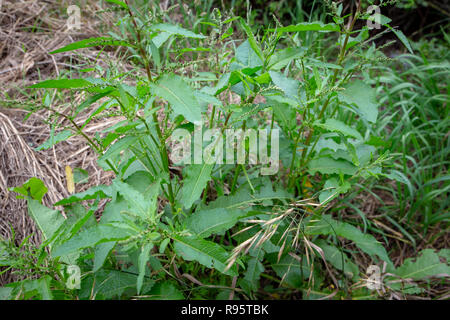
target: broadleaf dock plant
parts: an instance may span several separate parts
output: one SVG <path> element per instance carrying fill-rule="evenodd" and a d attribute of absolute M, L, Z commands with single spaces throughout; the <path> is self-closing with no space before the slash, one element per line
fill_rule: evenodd
<path fill-rule="evenodd" d="M 341 16 L 342 6 L 330 5 L 329 22 L 313 21 L 284 26 L 275 20 L 273 27 L 253 31 L 245 18 L 225 15 L 217 9 L 200 22 L 202 33 L 167 21 L 168 12 L 156 7 L 135 8 L 126 0 L 108 1 L 122 14 L 117 26 L 120 32 L 72 43 L 51 53 L 62 54 L 92 47 L 124 47 L 136 69 L 131 73 L 118 74 L 115 70 L 90 77 L 45 80 L 30 87 L 44 90 L 83 91 L 86 98 L 82 103 L 63 112 L 47 102 L 38 107 L 50 110 L 55 118 L 64 118 L 70 125 L 40 147 L 47 148 L 74 135 L 81 135 L 98 155 L 98 166 L 115 173 L 111 185 L 99 185 L 54 203 L 65 213 L 44 206 L 41 200 L 46 187 L 35 179 L 14 190 L 27 200 L 30 213 L 43 235 L 43 244 L 25 256 L 7 240 L 0 242 L 0 266 L 33 271 L 39 277 L 10 284 L 0 290 L 0 296 L 8 298 L 74 299 L 149 298 L 185 298 L 188 291 L 198 298 L 257 298 L 262 279 L 302 292 L 304 298 L 358 297 L 370 294 L 366 287 L 352 291 L 349 286 L 365 281 L 364 272 L 337 243 L 336 237 L 348 239 L 375 264 L 384 265 L 391 276 L 386 278 L 382 288 L 395 278 L 395 290 L 402 291 L 402 277 L 430 276 L 449 272 L 436 253 L 427 251 L 415 262 L 409 261 L 399 268 L 395 268 L 383 243 L 348 222 L 340 221 L 326 213 L 327 206 L 360 183 L 379 177 L 398 179 L 385 164 L 390 155 L 380 152 L 380 140 L 374 130 L 379 110 L 376 90 L 367 81 L 368 70 L 383 57 L 372 42 L 360 7 L 354 9 L 354 15 Z M 171 160 L 172 133 L 183 128 L 194 137 L 196 128 L 200 130 L 217 129 L 220 136 L 227 130 L 265 130 L 270 138 L 275 131 L 279 132 L 279 171 L 272 175 L 261 175 L 260 170 L 265 164 L 248 162 L 231 164 L 225 161 L 195 163 L 178 166 Z M 119 115 L 125 120 L 105 131 L 90 137 L 84 130 L 89 122 L 102 116 Z M 80 289 L 67 288 L 67 266 L 78 265 L 81 272 Z M 318 44 L 326 44 L 336 58 L 333 62 L 325 59 Z M 247 154 L 255 142 L 241 137 L 240 145 Z M 98 220 L 94 215 L 102 199 L 109 200 Z M 90 116 L 82 126 L 76 124 L 77 116 L 90 112 Z M 270 150 L 274 142 L 267 137 L 265 149 Z M 208 145 L 200 141 L 200 152 Z M 197 285 L 206 290 L 192 290 Z"/>

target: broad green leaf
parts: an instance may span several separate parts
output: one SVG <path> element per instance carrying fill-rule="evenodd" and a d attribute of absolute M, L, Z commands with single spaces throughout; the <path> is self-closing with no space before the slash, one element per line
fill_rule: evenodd
<path fill-rule="evenodd" d="M 124 220 L 121 213 L 128 210 L 128 204 L 123 197 L 119 194 L 116 198 L 111 201 L 106 205 L 99 223 L 102 224 L 107 224 L 115 222 L 121 222 Z"/>
<path fill-rule="evenodd" d="M 352 279 L 356 280 L 359 274 L 359 270 L 358 266 L 349 259 L 346 254 L 333 245 L 328 244 L 325 240 L 319 240 L 315 243 L 323 250 L 325 258 L 328 262 L 336 268 L 343 271 L 347 275 L 351 277 Z"/>
<path fill-rule="evenodd" d="M 117 242 L 107 242 L 99 244 L 95 247 L 94 256 L 94 264 L 93 271 L 96 272 L 100 270 L 109 254 L 114 247 L 116 243 Z"/>
<path fill-rule="evenodd" d="M 33 219 L 36 224 L 41 231 L 45 239 L 50 239 L 53 235 L 64 222 L 64 218 L 59 211 L 51 209 L 39 203 L 39 201 L 31 199 L 30 197 L 27 197 L 28 202 L 28 211 L 30 215 Z"/>
<path fill-rule="evenodd" d="M 104 185 L 100 185 L 91 188 L 83 192 L 74 194 L 69 197 L 58 202 L 53 205 L 57 206 L 61 206 L 60 205 L 64 206 L 70 204 L 87 200 L 91 200 L 100 198 L 101 199 L 107 198 L 112 196 L 112 192 L 113 192 L 112 188 L 109 186 Z"/>
<path fill-rule="evenodd" d="M 230 87 L 234 87 L 242 81 L 242 75 L 243 71 L 247 72 L 247 75 L 251 76 L 261 68 L 260 64 L 258 67 L 252 68 L 245 68 L 241 70 L 236 70 L 229 73 L 225 73 L 220 77 L 218 82 L 215 87 L 211 87 L 203 88 L 202 91 L 216 96 L 225 90 Z M 253 52 L 254 57 L 260 61 L 259 59 L 250 48 L 251 52 Z M 240 50 L 245 43 L 241 46 L 236 50 Z M 244 55 L 249 53 L 244 50 Z M 236 51 L 236 55 L 238 54 Z M 253 63 L 255 62 L 250 62 Z"/>
<path fill-rule="evenodd" d="M 150 50 L 151 54 L 154 64 L 157 68 L 158 72 L 160 70 L 161 66 L 161 59 L 159 50 L 156 46 L 152 40 L 150 40 Z"/>
<path fill-rule="evenodd" d="M 93 47 L 100 46 L 133 46 L 126 41 L 119 40 L 109 37 L 98 37 L 96 38 L 90 38 L 75 42 L 54 51 L 50 52 L 50 54 L 54 54 L 64 52 L 71 51 L 83 48 Z"/>
<path fill-rule="evenodd" d="M 128 7 L 126 3 L 122 1 L 118 0 L 106 0 L 106 2 L 112 3 L 117 5 L 123 8 L 123 9 L 127 9 L 128 11 Z"/>
<path fill-rule="evenodd" d="M 376 122 L 378 115 L 378 104 L 376 98 L 376 90 L 368 85 L 361 81 L 354 81 L 346 86 L 344 91 L 339 92 L 339 98 L 340 100 L 349 104 L 355 104 L 363 117 L 368 121 L 374 123 Z"/>
<path fill-rule="evenodd" d="M 441 249 L 438 253 L 439 256 L 443 258 L 447 261 L 447 264 L 450 264 L 450 249 Z"/>
<path fill-rule="evenodd" d="M 65 212 L 67 217 L 59 227 L 55 230 L 50 238 L 46 239 L 43 245 L 49 247 L 51 252 L 53 247 L 57 246 L 61 243 L 72 237 L 75 234 L 83 227 L 85 228 L 96 224 L 94 213 L 94 209 L 88 210 L 88 211 L 80 204 L 75 204 L 75 205 L 66 207 Z M 79 257 L 79 252 L 63 256 L 58 260 L 65 264 L 76 264 L 76 261 Z"/>
<path fill-rule="evenodd" d="M 385 282 L 390 291 L 395 291 L 400 292 L 405 295 L 416 295 L 420 294 L 424 292 L 424 289 L 420 287 L 415 283 L 404 283 L 400 282 L 397 278 L 386 277 L 384 282 Z"/>
<path fill-rule="evenodd" d="M 215 96 L 216 95 L 222 92 L 227 89 L 230 83 L 231 75 L 230 71 L 226 73 L 222 74 L 214 87 L 203 87 L 201 91 L 207 94 Z"/>
<path fill-rule="evenodd" d="M 270 76 L 274 84 L 282 90 L 287 96 L 291 98 L 295 98 L 298 96 L 299 82 L 296 80 L 287 78 L 285 75 L 279 72 L 273 71 L 269 71 Z"/>
<path fill-rule="evenodd" d="M 13 257 L 9 254 L 8 249 L 8 245 L 9 245 L 5 240 L 4 241 L 0 235 L 0 266 L 8 266 L 13 264 L 14 262 Z M 1 297 L 0 299 L 1 301 Z"/>
<path fill-rule="evenodd" d="M 131 289 L 136 287 L 137 279 L 137 275 L 129 272 L 124 272 L 116 270 L 101 270 L 94 274 L 94 279 L 91 280 L 91 284 L 88 289 L 89 291 L 89 295 L 99 296 L 104 299 L 120 298 L 127 289 Z M 83 287 L 85 281 L 83 281 L 82 284 Z M 89 284 L 87 280 L 85 284 Z M 152 285 L 153 281 L 149 284 Z"/>
<path fill-rule="evenodd" d="M 157 48 L 159 49 L 172 35 L 171 33 L 165 32 L 160 32 L 160 33 L 153 37 L 152 40 L 152 41 Z"/>
<path fill-rule="evenodd" d="M 270 76 L 268 72 L 266 72 L 254 78 L 255 82 L 256 81 L 260 84 L 269 84 L 271 80 Z"/>
<path fill-rule="evenodd" d="M 159 249 L 159 251 L 162 255 L 164 253 L 167 247 L 167 246 L 170 242 L 170 238 L 165 238 L 165 239 L 161 241 Z"/>
<path fill-rule="evenodd" d="M 278 71 L 283 68 L 290 62 L 293 60 L 303 57 L 307 50 L 303 47 L 293 48 L 290 47 L 276 52 L 270 57 L 268 64 L 268 69 L 271 70 Z"/>
<path fill-rule="evenodd" d="M 53 298 L 51 287 L 52 278 L 48 275 L 44 275 L 44 276 L 38 279 L 30 280 L 25 280 L 21 282 L 17 289 L 20 288 L 20 292 L 16 292 L 23 298 L 21 299 L 27 300 L 32 298 L 36 296 L 43 300 L 52 300 Z M 13 295 L 17 296 L 15 291 Z"/>
<path fill-rule="evenodd" d="M 414 280 L 418 280 L 434 276 L 439 276 L 450 277 L 450 266 L 446 263 L 441 262 L 438 254 L 431 249 L 425 249 L 420 252 L 420 256 L 416 258 L 410 258 L 406 259 L 402 265 L 396 269 L 395 274 L 405 279 L 410 278 Z"/>
<path fill-rule="evenodd" d="M 279 262 L 276 262 L 271 265 L 273 269 L 280 278 L 282 278 L 284 283 L 286 283 L 292 287 L 297 288 L 302 287 L 303 281 L 309 278 L 310 274 L 310 267 L 307 265 L 305 256 L 302 259 L 302 264 L 292 256 L 288 255 L 281 258 Z"/>
<path fill-rule="evenodd" d="M 243 215 L 242 211 L 234 210 L 229 210 L 222 208 L 216 208 L 218 209 L 205 210 L 201 210 L 191 215 L 186 221 L 186 227 L 195 235 L 201 238 L 206 238 L 213 234 L 221 234 L 235 225 L 239 219 Z"/>
<path fill-rule="evenodd" d="M 282 128 L 286 128 L 288 130 L 292 130 L 296 128 L 297 124 L 296 114 L 296 110 L 289 104 L 280 102 L 274 99 L 268 98 L 269 102 L 272 106 L 276 120 Z"/>
<path fill-rule="evenodd" d="M 101 163 L 105 162 L 107 160 L 111 160 L 115 157 L 119 155 L 122 151 L 130 148 L 134 144 L 138 141 L 138 137 L 129 135 L 128 135 L 113 143 L 103 155 L 99 157 L 98 162 Z"/>
<path fill-rule="evenodd" d="M 179 76 L 174 74 L 169 75 L 163 75 L 156 83 L 151 85 L 153 93 L 170 103 L 176 115 L 182 115 L 190 122 L 201 122 L 201 108 L 194 94 L 194 90 Z"/>
<path fill-rule="evenodd" d="M 347 50 L 348 50 L 363 42 L 368 39 L 369 35 L 369 32 L 367 28 L 363 28 L 355 37 L 349 37 L 347 42 L 346 49 Z M 344 44 L 346 37 L 346 35 L 345 34 L 341 34 L 341 36 L 339 42 L 342 46 Z"/>
<path fill-rule="evenodd" d="M 38 279 L 34 280 L 36 284 L 36 288 L 42 300 L 53 300 L 53 295 L 51 289 L 51 285 L 52 279 L 50 276 L 46 275 Z"/>
<path fill-rule="evenodd" d="M 53 80 L 46 80 L 38 83 L 29 87 L 30 88 L 46 88 L 67 89 L 76 89 L 85 88 L 93 85 L 91 82 L 84 79 L 57 79 Z"/>
<path fill-rule="evenodd" d="M 251 257 L 248 262 L 247 267 L 247 268 L 244 274 L 244 278 L 253 290 L 257 290 L 259 286 L 259 282 L 261 273 L 264 272 L 265 268 L 261 262 L 262 257 Z"/>
<path fill-rule="evenodd" d="M 249 40 L 246 40 L 236 48 L 235 54 L 236 58 L 241 64 L 250 68 L 255 68 L 263 65 L 263 61 L 257 54 L 251 46 Z M 233 86 L 236 83 L 232 83 Z"/>
<path fill-rule="evenodd" d="M 341 143 L 336 143 L 333 139 L 329 138 L 325 138 L 323 135 L 322 137 L 320 137 L 314 149 L 314 151 L 318 152 L 319 153 L 323 150 L 327 149 L 331 150 L 335 152 L 338 150 L 345 150 L 345 145 Z"/>
<path fill-rule="evenodd" d="M 393 265 L 383 245 L 376 240 L 372 235 L 365 234 L 351 224 L 334 220 L 330 215 L 324 215 L 318 220 L 313 218 L 305 231 L 307 234 L 314 235 L 335 235 L 340 236 L 352 241 L 363 251 L 370 255 L 375 255 L 393 267 Z"/>
<path fill-rule="evenodd" d="M 211 180 L 211 172 L 215 164 L 192 164 L 185 167 L 183 175 L 184 179 L 183 186 L 181 190 L 181 202 L 185 208 L 190 208 L 195 201 L 200 198 L 201 195 L 206 186 L 207 182 Z"/>
<path fill-rule="evenodd" d="M 128 184 L 120 181 L 116 179 L 113 183 L 114 189 L 123 196 L 125 200 L 129 203 L 129 209 L 131 212 L 136 214 L 145 220 L 149 219 L 152 213 L 149 212 L 149 208 L 150 202 L 144 198 L 143 194 L 138 191 Z"/>
<path fill-rule="evenodd" d="M 357 167 L 363 168 L 370 163 L 371 160 L 373 160 L 376 154 L 376 150 L 375 147 L 361 143 L 359 143 L 355 146 L 352 142 L 344 138 L 344 142 L 340 144 L 337 150 L 326 150 L 330 148 L 327 148 L 320 152 L 320 157 L 329 157 L 336 160 L 345 160 L 353 164 Z M 380 171 L 376 167 L 373 167 L 369 170 L 372 172 Z M 343 145 L 345 145 L 345 149 L 340 148 Z"/>
<path fill-rule="evenodd" d="M 321 157 L 323 158 L 313 159 L 308 163 L 309 172 L 312 174 L 319 172 L 323 174 L 339 174 L 354 175 L 357 171 L 357 167 L 351 163 L 345 160 L 336 160 L 329 157 Z"/>
<path fill-rule="evenodd" d="M 357 139 L 362 140 L 362 137 L 360 133 L 355 129 L 338 120 L 332 119 L 327 119 L 324 124 L 317 120 L 317 121 L 314 122 L 314 126 L 322 128 L 328 131 L 341 133 L 342 134 L 347 137 L 353 137 Z"/>
<path fill-rule="evenodd" d="M 260 46 L 256 40 L 250 28 L 247 24 L 243 18 L 240 19 L 240 24 L 246 34 L 248 38 L 248 41 L 250 45 L 253 50 L 261 60 L 262 61 L 264 61 L 264 55 L 262 50 Z"/>
<path fill-rule="evenodd" d="M 398 30 L 387 25 L 390 30 L 394 32 L 394 33 L 405 46 L 411 54 L 414 54 L 413 50 L 410 44 L 408 39 L 407 38 L 401 30 Z"/>
<path fill-rule="evenodd" d="M 0 287 L 0 301 L 4 300 L 8 300 L 12 299 L 12 293 L 14 289 L 15 288 L 9 287 Z"/>
<path fill-rule="evenodd" d="M 212 72 L 204 71 L 206 72 L 199 71 L 195 73 L 198 75 L 189 79 L 192 80 L 206 82 L 213 82 L 218 80 L 216 73 Z"/>
<path fill-rule="evenodd" d="M 185 298 L 182 293 L 170 282 L 166 281 L 162 281 L 155 284 L 151 290 L 148 294 L 150 300 L 184 300 Z"/>
<path fill-rule="evenodd" d="M 276 93 L 270 92 L 268 92 L 264 94 L 263 95 L 272 102 L 284 105 L 288 105 L 292 108 L 296 108 L 299 107 L 299 103 L 298 99 L 290 98 L 285 95 L 283 95 Z M 269 80 L 271 80 L 270 75 L 269 76 Z M 297 119 L 293 119 L 293 121 L 295 120 Z M 295 111 L 295 109 L 292 110 Z"/>
<path fill-rule="evenodd" d="M 86 212 L 84 212 L 84 215 L 78 218 L 75 222 L 71 221 L 69 222 L 73 223 L 68 233 L 70 237 L 76 234 L 82 227 L 86 225 L 89 220 L 91 220 L 91 223 L 96 223 L 94 215 L 95 210 L 91 209 Z M 79 203 L 78 206 L 82 209 L 84 209 Z"/>
<path fill-rule="evenodd" d="M 350 142 L 348 142 L 347 145 L 349 152 L 351 147 L 352 148 L 353 148 L 356 155 L 352 155 L 352 158 L 356 156 L 357 160 L 353 162 L 356 164 L 359 162 L 358 166 L 362 167 L 369 164 L 370 160 L 372 160 L 374 157 L 376 153 L 376 148 L 370 145 L 364 144 L 358 144 L 355 149 L 354 145 Z"/>
<path fill-rule="evenodd" d="M 319 200 L 322 205 L 324 205 L 328 203 L 339 195 L 345 193 L 351 188 L 351 184 L 347 181 L 341 183 L 335 178 L 329 178 L 325 183 L 324 187 L 324 191 L 321 192 L 319 196 Z M 330 190 L 325 190 L 328 189 Z"/>
<path fill-rule="evenodd" d="M 227 264 L 227 260 L 229 256 L 228 252 L 223 249 L 219 244 L 196 237 L 192 237 L 174 236 L 173 239 L 175 241 L 174 246 L 175 252 L 184 259 L 188 261 L 196 261 L 209 268 L 214 268 L 223 273 L 232 276 L 237 276 L 236 265 L 225 271 Z"/>
<path fill-rule="evenodd" d="M 361 163 L 360 163 L 358 155 L 354 144 L 350 142 L 346 139 L 343 139 L 343 141 L 347 148 L 348 153 L 350 157 L 350 159 L 349 159 L 354 165 L 359 167 Z M 365 161 L 366 160 L 370 159 L 370 153 L 368 154 L 367 155 L 364 151 L 363 153 Z M 374 148 L 371 146 L 366 146 L 369 147 Z"/>
<path fill-rule="evenodd" d="M 135 189 L 137 190 L 145 196 L 149 191 L 151 188 L 152 183 L 156 180 L 154 178 L 149 172 L 142 170 L 138 170 L 136 171 L 129 174 L 129 175 L 125 180 L 126 183 L 130 185 Z"/>
<path fill-rule="evenodd" d="M 151 248 L 152 250 L 153 244 L 154 243 L 147 243 L 142 246 L 140 256 L 139 254 L 138 262 L 138 266 L 139 274 L 137 280 L 137 293 L 140 294 L 142 287 L 147 268 L 147 263 L 149 259 L 150 253 Z"/>
<path fill-rule="evenodd" d="M 375 13 L 366 18 L 368 20 L 376 22 L 378 22 L 382 25 L 385 25 L 391 22 L 392 20 L 389 18 L 383 15 L 378 13 Z"/>
<path fill-rule="evenodd" d="M 331 32 L 336 32 L 340 31 L 340 26 L 332 23 L 328 24 L 325 24 L 321 22 L 304 22 L 296 25 L 292 25 L 275 29 L 269 29 L 269 31 L 286 32 L 299 32 L 310 31 Z"/>
<path fill-rule="evenodd" d="M 79 233 L 72 238 L 63 243 L 57 247 L 52 251 L 52 256 L 56 257 L 69 254 L 78 250 L 89 247 L 92 247 L 101 243 L 124 240 L 135 234 L 131 230 L 117 227 L 112 225 L 102 224 L 104 225 L 98 225 L 84 230 Z"/>
<path fill-rule="evenodd" d="M 136 190 L 143 195 L 145 201 L 148 208 L 146 217 L 152 219 L 155 217 L 156 210 L 158 205 L 157 200 L 160 190 L 161 186 L 161 179 L 159 178 L 155 180 L 148 172 L 142 171 L 137 171 L 131 175 L 126 179 L 126 183 L 131 186 Z"/>
<path fill-rule="evenodd" d="M 196 97 L 199 102 L 203 102 L 205 105 L 206 106 L 207 104 L 211 104 L 214 106 L 223 106 L 222 102 L 214 96 L 206 93 L 204 92 L 195 92 L 195 95 Z"/>
<path fill-rule="evenodd" d="M 203 35 L 194 33 L 194 32 L 188 30 L 176 25 L 171 24 L 161 23 L 162 24 L 157 24 L 150 26 L 151 30 L 155 30 L 162 31 L 169 34 L 176 35 L 184 37 L 199 39 L 202 39 L 207 38 Z"/>
<path fill-rule="evenodd" d="M 311 57 L 307 57 L 307 64 L 313 66 L 320 68 L 327 69 L 337 69 L 342 70 L 343 68 L 343 67 L 339 65 L 321 61 L 322 60 L 315 59 Z"/>
<path fill-rule="evenodd" d="M 17 199 L 24 199 L 24 198 L 29 196 L 33 199 L 38 201 L 41 202 L 43 197 L 47 192 L 48 190 L 44 183 L 39 179 L 34 177 L 32 177 L 26 182 L 21 186 L 12 188 L 9 190 L 20 194 L 24 196 L 16 196 Z"/>
<path fill-rule="evenodd" d="M 115 199 L 109 202 L 105 207 L 99 224 L 107 224 L 113 222 L 119 222 L 123 221 L 122 212 L 128 210 L 128 203 L 124 200 L 122 196 L 118 195 Z M 116 244 L 116 241 L 111 241 L 98 244 L 95 248 L 94 263 L 94 272 L 98 271 L 103 265 L 105 261 L 109 254 Z"/>
<path fill-rule="evenodd" d="M 292 196 L 284 190 L 279 190 L 273 191 L 272 186 L 268 186 L 262 189 L 254 195 L 251 194 L 251 190 L 247 188 L 242 188 L 236 191 L 235 195 L 226 196 L 222 196 L 217 199 L 209 204 L 206 208 L 209 209 L 221 208 L 230 209 L 244 209 L 258 202 L 266 202 L 272 200 L 287 200 L 292 198 Z"/>

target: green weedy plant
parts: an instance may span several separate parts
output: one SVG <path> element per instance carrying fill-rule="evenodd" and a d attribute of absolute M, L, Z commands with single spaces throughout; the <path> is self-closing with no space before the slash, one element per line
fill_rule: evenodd
<path fill-rule="evenodd" d="M 57 53 L 98 46 L 122 46 L 128 49 L 137 71 L 133 75 L 108 73 L 106 77 L 46 80 L 31 87 L 41 89 L 82 90 L 89 96 L 84 102 L 62 114 L 45 101 L 42 107 L 69 121 L 72 126 L 51 137 L 42 147 L 49 147 L 76 134 L 82 135 L 99 156 L 99 166 L 116 174 L 110 186 L 101 185 L 63 199 L 54 205 L 63 207 L 66 218 L 58 211 L 43 206 L 41 200 L 47 189 L 37 178 L 13 189 L 28 201 L 29 212 L 42 232 L 44 241 L 33 257 L 32 269 L 43 276 L 36 280 L 14 283 L 0 289 L 0 296 L 6 298 L 57 298 L 102 299 L 136 297 L 143 299 L 224 298 L 242 297 L 259 298 L 261 278 L 304 292 L 303 298 L 346 297 L 363 297 L 368 295 L 367 288 L 350 290 L 350 283 L 364 282 L 363 272 L 353 260 L 352 253 L 339 247 L 337 237 L 348 239 L 376 262 L 385 263 L 391 276 L 384 278 L 388 286 L 393 277 L 414 279 L 448 273 L 448 265 L 440 262 L 438 254 L 427 250 L 416 262 L 410 261 L 396 270 L 383 244 L 350 223 L 339 221 L 326 212 L 326 206 L 362 180 L 382 176 L 398 178 L 382 167 L 388 156 L 376 154 L 382 141 L 373 133 L 378 114 L 376 90 L 366 83 L 367 69 L 381 57 L 372 43 L 366 26 L 355 31 L 356 21 L 367 19 L 358 8 L 354 16 L 341 17 L 342 6 L 330 6 L 333 23 L 311 22 L 265 29 L 254 35 L 244 18 L 224 16 L 216 9 L 207 23 L 212 35 L 208 37 L 164 21 L 167 12 L 136 10 L 126 1 L 108 0 L 126 14 L 118 23 L 121 34 L 75 42 L 53 52 Z M 204 119 L 204 128 L 217 127 L 223 132 L 227 129 L 265 128 L 268 132 L 280 130 L 280 172 L 272 177 L 259 175 L 261 165 L 188 164 L 180 172 L 170 159 L 167 143 L 175 129 L 182 128 L 194 132 L 194 124 Z M 93 137 L 87 136 L 83 130 L 91 120 L 102 115 L 122 115 L 126 120 Z M 324 41 L 324 34 L 335 35 L 336 62 L 325 61 L 313 44 Z M 69 289 L 67 267 L 72 265 L 81 267 L 80 289 Z M 21 269 L 20 264 L 10 262 L 15 251 L 3 241 L 0 264 Z M 81 127 L 73 120 L 95 103 L 100 104 Z M 98 222 L 94 217 L 101 199 L 109 200 Z M 247 39 L 236 46 L 232 36 L 238 27 Z M 402 290 L 402 281 L 396 281 L 394 290 Z M 400 31 L 395 31 L 403 42 L 408 42 Z M 179 57 L 192 57 L 191 61 L 180 62 Z M 51 272 L 42 272 L 46 265 L 51 265 Z M 413 284 L 416 293 L 421 289 Z M 231 95 L 239 99 L 226 99 Z"/>

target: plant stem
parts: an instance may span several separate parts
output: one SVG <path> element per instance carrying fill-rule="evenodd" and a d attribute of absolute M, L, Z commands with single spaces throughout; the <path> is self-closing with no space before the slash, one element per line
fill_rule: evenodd
<path fill-rule="evenodd" d="M 153 82 L 150 69 L 149 62 L 148 58 L 142 45 L 142 39 L 140 30 L 138 27 L 134 16 L 129 5 L 128 0 L 124 0 L 128 8 L 128 12 L 131 18 L 136 32 L 138 43 L 137 45 L 139 49 L 140 53 L 141 56 L 144 61 L 144 63 L 147 75 L 149 82 Z"/>
<path fill-rule="evenodd" d="M 290 166 L 289 174 L 290 178 L 288 185 L 288 187 L 292 187 L 293 184 L 295 179 L 294 180 L 295 175 L 293 173 L 294 166 L 296 158 L 298 144 L 301 136 L 301 133 L 299 132 L 296 139 L 294 146 L 294 149 L 292 159 Z"/>
<path fill-rule="evenodd" d="M 170 168 L 167 149 L 165 144 L 165 140 L 158 119 L 156 112 L 153 112 L 153 119 L 156 125 L 157 132 L 160 142 L 161 155 L 164 163 L 166 172 L 169 174 L 169 180 L 167 184 L 168 188 L 169 196 L 169 201 L 174 212 L 175 208 L 175 198 L 173 190 L 173 187 L 170 175 Z M 128 13 L 132 20 L 136 33 L 138 42 L 137 44 L 141 56 L 144 61 L 144 63 L 149 83 L 153 82 L 153 79 L 151 75 L 150 66 L 149 60 L 142 44 L 142 38 L 140 30 L 137 24 L 134 16 L 131 10 L 129 5 L 128 0 L 124 0 L 128 8 Z"/>
<path fill-rule="evenodd" d="M 57 115 L 62 117 L 69 121 L 75 128 L 78 134 L 80 134 L 88 143 L 98 154 L 102 155 L 104 150 L 100 145 L 100 147 L 88 136 L 81 129 L 72 118 L 50 107 L 43 106 L 46 108 L 46 109 L 56 114 Z M 118 173 L 117 169 L 115 168 L 111 162 L 108 159 L 105 161 L 113 172 L 117 175 Z"/>
<path fill-rule="evenodd" d="M 350 34 L 353 29 L 359 14 L 361 7 L 361 1 L 359 1 L 357 9 L 355 14 L 352 18 L 352 21 L 348 30 L 345 30 L 346 36 L 342 47 L 341 48 L 340 53 L 337 64 L 341 65 L 345 57 L 346 52 L 347 52 L 346 48 L 349 40 Z M 308 148 L 311 142 L 311 140 L 314 130 L 315 129 L 311 128 L 307 135 L 305 143 L 305 147 L 303 150 L 300 165 L 303 166 Z M 322 108 L 318 116 L 317 120 L 322 119 L 329 104 L 331 100 L 331 94 L 327 99 Z M 333 76 L 332 81 L 332 87 L 336 83 L 336 79 L 340 72 L 340 69 L 336 69 Z"/>

